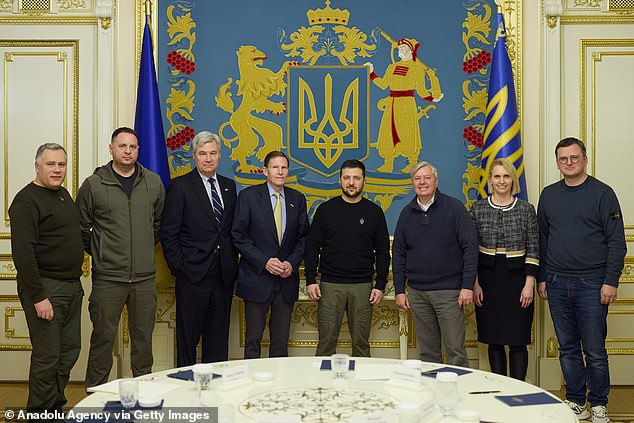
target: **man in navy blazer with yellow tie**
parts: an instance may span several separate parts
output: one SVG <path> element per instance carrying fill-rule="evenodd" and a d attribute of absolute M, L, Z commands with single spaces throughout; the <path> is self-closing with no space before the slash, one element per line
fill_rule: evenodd
<path fill-rule="evenodd" d="M 160 233 L 163 251 L 170 270 L 176 277 L 176 311 L 177 363 L 179 367 L 196 364 L 196 348 L 202 335 L 202 363 L 228 360 L 228 345 L 230 313 L 238 264 L 238 254 L 231 242 L 231 229 L 236 200 L 236 187 L 234 181 L 216 173 L 220 156 L 220 140 L 217 135 L 204 131 L 196 135 L 192 141 L 193 156 L 196 163 L 196 169 L 172 180 L 168 186 Z"/>
<path fill-rule="evenodd" d="M 231 233 L 234 244 L 241 254 L 236 295 L 244 299 L 246 323 L 245 358 L 260 358 L 261 342 L 269 308 L 271 313 L 269 321 L 270 342 L 269 357 L 283 357 L 288 355 L 287 345 L 289 336 L 291 315 L 294 303 L 298 299 L 299 287 L 299 266 L 303 258 L 306 238 L 309 226 L 307 215 L 306 200 L 302 193 L 285 186 L 289 171 L 289 162 L 287 156 L 279 151 L 272 151 L 265 157 L 263 171 L 267 178 L 266 183 L 246 188 L 239 193 Z"/>

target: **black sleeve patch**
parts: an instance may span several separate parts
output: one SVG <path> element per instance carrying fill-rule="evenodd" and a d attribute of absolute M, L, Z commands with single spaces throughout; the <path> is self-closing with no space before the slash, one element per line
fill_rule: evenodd
<path fill-rule="evenodd" d="M 612 220 L 622 220 L 622 215 L 620 211 L 617 211 L 612 213 L 611 214 L 610 216 Z"/>

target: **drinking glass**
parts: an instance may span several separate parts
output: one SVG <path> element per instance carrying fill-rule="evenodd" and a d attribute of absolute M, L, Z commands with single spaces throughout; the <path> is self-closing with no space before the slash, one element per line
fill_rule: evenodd
<path fill-rule="evenodd" d="M 139 388 L 137 379 L 124 379 L 119 382 L 119 394 L 121 405 L 125 408 L 131 408 L 135 406 L 137 402 L 138 398 Z"/>
<path fill-rule="evenodd" d="M 448 417 L 452 416 L 455 408 L 458 402 L 458 390 L 457 383 L 458 375 L 454 372 L 439 372 L 436 376 L 436 397 L 437 403 L 443 416 Z"/>
<path fill-rule="evenodd" d="M 207 390 L 209 387 L 212 379 L 213 373 L 213 365 L 209 363 L 203 364 L 195 364 L 192 368 L 194 379 L 196 385 L 198 401 L 201 402 L 202 392 L 203 390 Z"/>
<path fill-rule="evenodd" d="M 344 379 L 349 368 L 349 363 L 350 357 L 346 354 L 333 354 L 331 357 L 331 366 L 336 378 L 339 379 Z"/>

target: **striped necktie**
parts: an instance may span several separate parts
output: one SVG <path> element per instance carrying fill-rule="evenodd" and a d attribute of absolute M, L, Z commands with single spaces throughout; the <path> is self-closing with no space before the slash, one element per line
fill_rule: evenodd
<path fill-rule="evenodd" d="M 215 186 L 215 178 L 209 178 L 208 181 L 211 187 L 212 203 L 213 210 L 214 212 L 215 218 L 218 228 L 220 228 L 222 220 L 223 212 L 223 207 L 218 193 Z"/>

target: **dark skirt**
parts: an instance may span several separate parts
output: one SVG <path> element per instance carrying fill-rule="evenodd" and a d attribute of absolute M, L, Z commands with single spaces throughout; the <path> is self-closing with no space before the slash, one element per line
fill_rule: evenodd
<path fill-rule="evenodd" d="M 478 339 L 481 343 L 503 345 L 527 345 L 531 343 L 531 331 L 534 307 L 534 300 L 526 310 L 520 307 L 520 295 L 525 283 L 525 275 L 523 269 L 507 269 L 506 260 L 504 256 L 496 255 L 494 267 L 478 266 L 478 279 L 483 291 L 483 307 L 475 306 L 478 335 Z"/>

